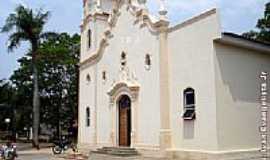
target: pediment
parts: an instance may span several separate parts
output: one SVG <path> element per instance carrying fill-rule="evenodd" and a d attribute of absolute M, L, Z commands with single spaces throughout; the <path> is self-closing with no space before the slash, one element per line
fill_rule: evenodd
<path fill-rule="evenodd" d="M 108 26 L 104 31 L 100 42 L 99 43 L 98 47 L 94 52 L 91 57 L 80 63 L 80 68 L 84 70 L 85 66 L 96 64 L 101 58 L 103 54 L 105 49 L 110 43 L 110 39 L 111 39 L 115 36 L 114 34 L 114 30 L 117 25 L 119 21 L 120 16 L 128 16 L 130 24 L 125 24 L 128 25 L 135 25 L 135 24 L 139 26 L 139 28 L 147 27 L 150 33 L 153 34 L 159 34 L 159 33 L 164 31 L 164 26 L 166 29 L 169 25 L 169 21 L 163 20 L 165 19 L 156 18 L 148 12 L 147 8 L 143 7 L 136 2 L 137 1 L 130 0 L 128 1 L 118 0 L 111 14 L 110 14 L 107 22 Z M 99 14 L 100 13 L 95 13 L 91 16 L 95 17 L 95 14 Z"/>

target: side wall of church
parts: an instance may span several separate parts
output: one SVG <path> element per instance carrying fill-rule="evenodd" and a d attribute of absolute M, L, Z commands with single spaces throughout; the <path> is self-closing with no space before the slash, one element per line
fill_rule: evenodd
<path fill-rule="evenodd" d="M 211 151 L 217 150 L 217 133 L 216 110 L 215 82 L 214 57 L 214 51 L 213 40 L 221 36 L 218 14 L 217 15 L 216 10 L 212 10 L 190 20 L 176 27 L 169 35 L 169 49 L 171 64 L 171 70 L 170 74 L 171 78 L 171 120 L 173 143 L 173 148 L 183 150 Z M 193 88 L 195 92 L 196 119 L 191 121 L 183 120 L 184 106 L 184 98 L 183 91 L 189 87 Z"/>
<path fill-rule="evenodd" d="M 260 92 L 260 80 L 259 76 L 262 71 L 270 71 L 270 57 L 268 54 L 232 46 L 216 43 L 215 46 L 216 54 L 215 58 L 216 74 L 217 102 L 217 114 L 218 120 L 217 124 L 218 128 L 218 132 L 219 150 L 244 150 L 259 149 L 261 141 L 259 132 L 260 118 L 260 106 L 259 102 Z"/>

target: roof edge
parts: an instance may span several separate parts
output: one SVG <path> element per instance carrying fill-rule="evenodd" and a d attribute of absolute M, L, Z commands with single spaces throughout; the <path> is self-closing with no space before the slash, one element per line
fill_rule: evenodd
<path fill-rule="evenodd" d="M 184 22 L 177 24 L 176 25 L 169 28 L 168 31 L 168 32 L 172 32 L 187 26 L 197 22 L 208 17 L 209 16 L 217 13 L 217 8 L 213 8 L 213 9 L 207 11 L 203 13 L 193 17 L 184 21 Z"/>
<path fill-rule="evenodd" d="M 255 40 L 246 38 L 240 35 L 239 35 L 232 33 L 227 32 L 223 32 L 221 38 L 218 38 L 214 40 L 216 42 L 228 45 L 230 45 L 247 49 L 258 51 L 265 53 L 269 53 L 270 55 L 270 44 L 263 42 L 262 42 Z"/>

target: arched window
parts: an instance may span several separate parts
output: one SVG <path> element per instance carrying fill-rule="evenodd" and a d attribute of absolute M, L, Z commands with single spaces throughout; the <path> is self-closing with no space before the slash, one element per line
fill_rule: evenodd
<path fill-rule="evenodd" d="M 149 54 L 146 54 L 145 59 L 145 67 L 148 71 L 150 69 L 151 65 L 151 58 Z"/>
<path fill-rule="evenodd" d="M 103 71 L 102 74 L 102 80 L 105 81 L 106 81 L 107 77 L 106 71 Z"/>
<path fill-rule="evenodd" d="M 88 106 L 86 109 L 86 126 L 89 127 L 90 125 L 90 119 L 91 121 L 90 117 L 91 111 L 90 113 L 90 109 Z"/>
<path fill-rule="evenodd" d="M 193 88 L 188 88 L 184 90 L 184 111 L 183 118 L 186 120 L 194 120 L 196 118 L 195 111 L 195 92 Z"/>
<path fill-rule="evenodd" d="M 87 83 L 90 83 L 91 81 L 91 76 L 88 74 L 87 73 L 86 79 Z"/>
<path fill-rule="evenodd" d="M 92 33 L 91 29 L 89 29 L 87 34 L 88 38 L 88 48 L 91 48 L 92 38 Z"/>

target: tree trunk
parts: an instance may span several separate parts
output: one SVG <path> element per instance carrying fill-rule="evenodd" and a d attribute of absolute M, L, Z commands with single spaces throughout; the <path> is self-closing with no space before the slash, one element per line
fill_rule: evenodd
<path fill-rule="evenodd" d="M 39 149 L 39 135 L 40 117 L 40 99 L 39 92 L 38 75 L 37 63 L 36 54 L 38 53 L 36 53 L 38 46 L 37 48 L 37 43 L 32 43 L 32 58 L 33 76 L 33 138 L 32 143 L 33 147 Z"/>
<path fill-rule="evenodd" d="M 40 99 L 39 94 L 38 77 L 38 72 L 35 62 L 33 65 L 33 86 L 34 84 L 33 93 L 33 147 L 39 149 L 39 133 L 40 115 Z"/>
<path fill-rule="evenodd" d="M 59 141 L 61 137 L 60 132 L 60 116 L 61 118 L 60 113 L 60 109 L 61 103 L 59 99 L 56 100 L 58 100 L 57 113 L 57 127 L 56 129 L 57 133 L 57 137 Z"/>

